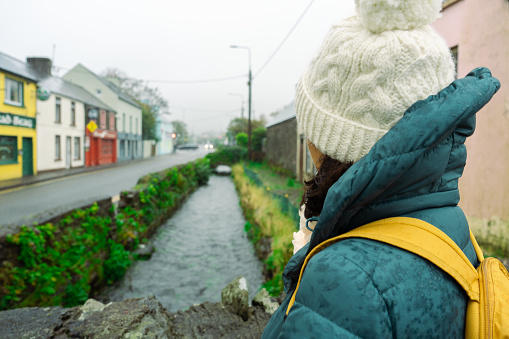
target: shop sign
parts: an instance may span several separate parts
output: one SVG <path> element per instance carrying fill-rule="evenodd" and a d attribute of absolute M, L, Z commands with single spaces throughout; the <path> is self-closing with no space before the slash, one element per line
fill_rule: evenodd
<path fill-rule="evenodd" d="M 103 131 L 101 132 L 97 131 L 93 134 L 95 138 L 96 137 L 104 139 L 114 139 L 116 138 L 116 134 L 113 132 Z"/>
<path fill-rule="evenodd" d="M 88 110 L 88 118 L 91 119 L 97 119 L 98 117 L 98 110 L 93 108 L 92 108 Z"/>
<path fill-rule="evenodd" d="M 88 126 L 86 126 L 88 130 L 92 133 L 98 128 L 98 127 L 95 121 L 93 120 L 92 120 L 86 125 Z"/>
<path fill-rule="evenodd" d="M 31 128 L 35 129 L 36 125 L 36 119 L 34 118 L 6 113 L 1 113 L 0 111 L 0 125 L 5 125 L 19 127 Z"/>
<path fill-rule="evenodd" d="M 48 88 L 42 87 L 38 87 L 37 92 L 37 99 L 44 101 L 48 100 L 51 94 L 51 92 Z"/>

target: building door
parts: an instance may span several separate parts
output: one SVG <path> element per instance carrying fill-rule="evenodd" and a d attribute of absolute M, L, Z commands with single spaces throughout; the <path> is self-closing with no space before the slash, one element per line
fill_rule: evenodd
<path fill-rule="evenodd" d="M 33 175 L 33 149 L 32 138 L 23 137 L 22 142 L 22 162 L 23 160 L 22 166 L 23 176 L 26 176 Z"/>
<path fill-rule="evenodd" d="M 70 136 L 66 137 L 66 167 L 67 169 L 71 168 L 71 162 L 72 150 L 71 146 L 72 140 Z"/>

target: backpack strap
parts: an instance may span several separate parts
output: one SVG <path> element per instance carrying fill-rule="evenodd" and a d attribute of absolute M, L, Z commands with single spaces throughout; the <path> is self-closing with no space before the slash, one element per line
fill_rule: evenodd
<path fill-rule="evenodd" d="M 439 229 L 432 225 L 419 219 L 404 217 L 395 217 L 376 221 L 360 227 L 341 235 L 327 240 L 315 247 L 307 256 L 302 267 L 297 285 L 287 309 L 287 316 L 294 302 L 306 265 L 315 254 L 334 243 L 346 238 L 364 238 L 386 243 L 421 256 L 434 264 L 447 273 L 461 285 L 471 300 L 479 302 L 479 294 L 478 273 L 464 253 L 451 238 Z M 478 257 L 482 261 L 482 252 L 470 231 L 470 236 Z"/>
<path fill-rule="evenodd" d="M 476 253 L 478 259 L 480 263 L 483 262 L 484 258 L 483 252 L 482 251 L 475 238 L 473 234 L 470 229 L 470 238 Z"/>

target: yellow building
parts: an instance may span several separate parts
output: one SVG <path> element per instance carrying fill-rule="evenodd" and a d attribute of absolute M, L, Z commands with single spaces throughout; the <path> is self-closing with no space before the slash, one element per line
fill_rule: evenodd
<path fill-rule="evenodd" d="M 0 180 L 16 179 L 25 176 L 36 174 L 36 105 L 37 77 L 33 70 L 25 63 L 0 52 L 0 95 Z"/>

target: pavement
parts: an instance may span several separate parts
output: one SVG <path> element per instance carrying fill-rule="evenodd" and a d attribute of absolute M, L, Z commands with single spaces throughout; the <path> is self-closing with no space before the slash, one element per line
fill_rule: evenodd
<path fill-rule="evenodd" d="M 80 167 L 68 169 L 50 171 L 39 174 L 13 179 L 0 181 L 0 191 L 6 190 L 22 186 L 26 186 L 42 182 L 65 177 L 76 175 L 78 174 L 92 172 L 105 169 L 128 165 L 139 162 L 140 162 L 152 159 L 149 157 L 147 158 L 141 158 L 104 165 L 88 167 Z"/>
<path fill-rule="evenodd" d="M 139 178 L 149 173 L 157 172 L 201 158 L 208 153 L 204 150 L 195 150 L 191 151 L 184 151 L 147 158 L 121 162 L 105 166 L 87 167 L 48 172 L 28 177 L 0 182 L 0 235 L 7 226 L 11 227 L 41 223 L 45 221 L 74 209 L 89 205 L 92 202 L 109 198 L 116 201 L 120 192 L 131 189 L 136 186 Z"/>

